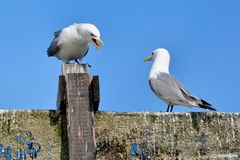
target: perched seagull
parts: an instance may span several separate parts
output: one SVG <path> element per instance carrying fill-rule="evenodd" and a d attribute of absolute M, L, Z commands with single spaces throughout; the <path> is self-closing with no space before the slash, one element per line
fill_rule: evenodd
<path fill-rule="evenodd" d="M 212 107 L 212 105 L 205 101 L 199 98 L 194 96 L 184 88 L 182 84 L 173 77 L 170 75 L 169 70 L 170 56 L 169 52 L 166 49 L 160 48 L 153 51 L 151 56 L 145 59 L 144 58 L 144 62 L 148 61 L 153 60 L 153 64 L 150 72 L 149 79 L 149 83 L 150 87 L 152 90 L 156 95 L 158 97 L 168 104 L 167 112 L 172 111 L 174 105 L 180 105 L 190 107 L 199 107 L 205 109 L 216 111 L 217 110 Z"/>
<path fill-rule="evenodd" d="M 62 60 L 66 63 L 68 63 L 72 60 L 76 60 L 74 61 L 78 63 L 78 59 L 80 60 L 88 53 L 89 47 L 89 42 L 92 42 L 96 48 L 97 49 L 103 46 L 104 44 L 100 38 L 100 33 L 96 26 L 92 24 L 85 23 L 77 24 L 75 23 L 54 33 L 54 38 L 47 51 L 47 54 L 49 57 L 54 56 L 61 60 Z"/>

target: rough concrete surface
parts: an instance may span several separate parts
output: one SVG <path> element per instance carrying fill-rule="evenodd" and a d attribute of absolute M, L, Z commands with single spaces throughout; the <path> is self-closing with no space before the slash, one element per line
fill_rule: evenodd
<path fill-rule="evenodd" d="M 95 130 L 98 153 L 98 159 L 151 159 L 155 160 L 160 159 L 197 159 L 201 160 L 206 159 L 212 159 L 235 160 L 240 159 L 240 113 L 223 113 L 215 112 L 193 113 L 150 113 L 146 112 L 140 113 L 131 113 L 97 112 L 95 116 Z"/>
<path fill-rule="evenodd" d="M 26 159 L 24 158 L 30 159 L 35 158 L 39 160 L 60 160 L 61 150 L 61 137 L 60 122 L 54 125 L 50 125 L 50 111 L 35 111 L 31 110 L 27 111 L 28 110 L 18 111 L 13 110 L 11 111 L 5 110 L 0 112 L 0 159 L 12 159 L 10 158 L 19 159 Z"/>
<path fill-rule="evenodd" d="M 174 159 L 189 160 L 194 159 L 203 160 L 207 159 L 214 160 L 236 160 L 240 159 L 240 113 L 222 113 L 216 112 L 194 113 L 150 113 L 146 112 L 140 113 L 130 113 L 100 112 L 95 113 L 95 131 L 97 150 L 97 156 L 99 160 L 139 160 L 154 160 L 163 159 L 169 160 Z M 24 158 L 31 159 L 36 156 L 36 160 L 68 160 L 67 142 L 65 113 L 59 115 L 59 111 L 52 112 L 48 111 L 35 111 L 31 110 L 27 111 L 6 111 L 0 111 L 0 159 L 13 158 Z"/>

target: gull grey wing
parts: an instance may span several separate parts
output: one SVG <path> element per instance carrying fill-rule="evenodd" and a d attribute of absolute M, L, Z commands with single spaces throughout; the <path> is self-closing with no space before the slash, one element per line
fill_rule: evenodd
<path fill-rule="evenodd" d="M 186 102 L 187 101 L 193 101 L 190 96 L 190 94 L 175 78 L 170 75 L 166 73 L 160 72 L 157 76 L 157 78 L 155 79 L 150 79 L 150 85 L 152 89 L 157 95 L 158 96 L 166 98 L 170 100 Z"/>
<path fill-rule="evenodd" d="M 58 54 L 56 53 L 60 50 L 60 46 L 58 45 L 59 35 L 60 35 L 62 30 L 60 30 L 56 32 L 55 31 L 54 36 L 55 36 L 49 47 L 47 51 L 47 54 L 50 58 L 50 56 L 54 56 L 56 54 Z"/>
<path fill-rule="evenodd" d="M 184 98 L 188 99 L 190 101 L 199 101 L 200 99 L 199 98 L 192 95 L 182 84 L 173 77 L 171 75 L 167 75 L 170 76 L 175 80 L 179 87 L 179 88 L 184 96 Z"/>
<path fill-rule="evenodd" d="M 216 109 L 212 107 L 212 105 L 205 101 L 197 97 L 192 95 L 191 93 L 186 90 L 182 84 L 173 77 L 171 75 L 164 73 L 160 73 L 157 77 L 157 79 L 159 79 L 165 82 L 167 81 L 169 87 L 169 85 L 172 87 L 168 88 L 171 92 L 171 95 L 173 95 L 172 91 L 173 92 L 174 90 L 176 95 L 179 96 L 179 94 L 183 96 L 183 99 L 180 98 L 179 100 L 185 104 L 192 106 L 198 106 L 205 109 L 216 111 Z"/>

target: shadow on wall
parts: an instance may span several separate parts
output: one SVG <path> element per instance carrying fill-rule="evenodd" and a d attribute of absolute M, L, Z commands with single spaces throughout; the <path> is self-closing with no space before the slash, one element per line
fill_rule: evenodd
<path fill-rule="evenodd" d="M 60 118 L 61 122 L 61 152 L 60 159 L 63 160 L 69 160 L 69 156 L 68 143 L 67 126 L 67 115 L 66 110 L 50 110 L 50 115 L 49 113 L 50 119 L 50 125 L 53 126 L 58 124 Z"/>

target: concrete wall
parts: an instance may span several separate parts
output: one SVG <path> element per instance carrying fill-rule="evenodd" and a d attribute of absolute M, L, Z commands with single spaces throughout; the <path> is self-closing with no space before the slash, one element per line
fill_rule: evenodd
<path fill-rule="evenodd" d="M 31 157 L 37 157 L 38 160 L 60 160 L 61 154 L 61 128 L 59 122 L 53 125 L 50 124 L 50 111 L 31 111 L 33 110 L 25 111 L 27 110 L 21 111 L 8 111 L 0 111 L 0 159 L 4 159 L 7 157 L 8 159 L 15 158 L 24 159 L 24 157 L 31 159 Z"/>
<path fill-rule="evenodd" d="M 212 159 L 235 160 L 240 159 L 240 114 L 238 113 L 146 113 L 126 113 L 104 112 L 97 112 L 95 116 L 95 130 L 98 153 L 98 159 L 141 159 L 145 160 L 149 159 L 200 159 Z M 29 158 L 36 155 L 38 160 L 68 160 L 67 153 L 66 120 L 58 112 L 42 111 L 24 111 L 0 111 L 0 160 L 5 158 L 6 156 L 19 157 L 24 155 Z M 4 148 L 5 153 L 1 152 Z"/>
<path fill-rule="evenodd" d="M 124 113 L 102 112 L 98 112 L 96 115 L 95 123 L 98 151 L 98 158 L 107 159 L 177 159 L 220 159 L 229 160 L 240 159 L 240 113 L 209 113 L 146 113 Z"/>

